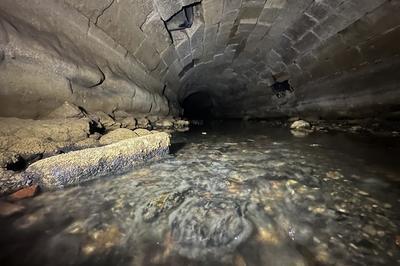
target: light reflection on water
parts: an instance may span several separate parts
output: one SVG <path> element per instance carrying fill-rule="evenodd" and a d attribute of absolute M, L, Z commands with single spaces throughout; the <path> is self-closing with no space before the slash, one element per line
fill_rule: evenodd
<path fill-rule="evenodd" d="M 171 155 L 163 160 L 120 176 L 105 178 L 66 190 L 46 193 L 22 203 L 27 206 L 27 212 L 17 217 L 0 221 L 0 265 L 394 265 L 400 261 L 399 248 L 395 243 L 400 222 L 399 181 L 400 166 L 396 157 L 400 150 L 400 142 L 394 138 L 378 139 L 365 136 L 338 134 L 316 134 L 301 138 L 293 137 L 287 129 L 271 128 L 259 123 L 224 123 L 217 126 L 196 129 L 188 133 L 175 135 Z"/>

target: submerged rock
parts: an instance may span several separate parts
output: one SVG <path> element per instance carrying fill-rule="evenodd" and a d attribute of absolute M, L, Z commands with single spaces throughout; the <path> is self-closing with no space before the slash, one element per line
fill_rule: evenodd
<path fill-rule="evenodd" d="M 293 122 L 290 127 L 291 131 L 291 134 L 296 137 L 304 137 L 308 135 L 309 133 L 313 132 L 313 129 L 310 123 L 304 120 L 298 120 L 294 122 Z"/>
<path fill-rule="evenodd" d="M 142 211 L 143 220 L 147 222 L 151 222 L 152 221 L 160 215 L 161 213 L 165 213 L 175 208 L 176 208 L 183 202 L 185 198 L 185 193 L 188 191 L 185 191 L 181 192 L 177 192 L 165 193 L 155 198 L 150 200 L 145 206 Z"/>
<path fill-rule="evenodd" d="M 0 168 L 0 196 L 9 194 L 18 190 L 26 185 L 24 178 L 20 175 L 22 174 L 2 168 Z"/>
<path fill-rule="evenodd" d="M 220 199 L 216 198 L 204 199 L 190 199 L 186 201 L 176 210 L 169 216 L 169 224 L 171 228 L 171 237 L 174 244 L 174 248 L 180 255 L 191 259 L 202 260 L 210 259 L 224 262 L 232 259 L 230 257 L 239 245 L 248 239 L 252 231 L 252 223 L 246 219 L 240 206 L 235 202 L 228 199 Z"/>
<path fill-rule="evenodd" d="M 33 197 L 39 193 L 39 189 L 40 190 L 38 185 L 32 185 L 32 186 L 20 189 L 9 196 L 10 201 L 14 201 L 29 198 Z"/>
<path fill-rule="evenodd" d="M 39 184 L 43 189 L 56 189 L 84 182 L 99 177 L 114 173 L 124 172 L 146 161 L 159 158 L 167 154 L 170 143 L 170 138 L 168 134 L 164 133 L 158 133 L 125 140 L 105 146 L 66 153 L 41 160 L 29 166 L 23 175 L 27 179 Z"/>
<path fill-rule="evenodd" d="M 25 209 L 24 206 L 16 204 L 3 201 L 0 201 L 0 216 L 7 217 L 20 212 L 24 210 Z"/>

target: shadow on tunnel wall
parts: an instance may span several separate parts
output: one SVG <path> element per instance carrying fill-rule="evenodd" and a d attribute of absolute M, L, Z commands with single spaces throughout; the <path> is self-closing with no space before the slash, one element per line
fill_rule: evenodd
<path fill-rule="evenodd" d="M 184 110 L 184 117 L 188 118 L 189 119 L 200 119 L 207 120 L 212 118 L 213 117 L 212 112 L 214 105 L 213 101 L 210 95 L 206 92 L 196 92 L 191 94 L 184 99 L 182 103 L 182 106 Z"/>

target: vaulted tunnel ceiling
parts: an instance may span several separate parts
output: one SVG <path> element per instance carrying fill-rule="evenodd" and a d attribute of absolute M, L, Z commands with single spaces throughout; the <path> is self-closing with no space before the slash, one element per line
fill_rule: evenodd
<path fill-rule="evenodd" d="M 70 101 L 89 110 L 122 110 L 139 114 L 177 115 L 182 112 L 181 107 L 190 96 L 202 93 L 211 99 L 213 115 L 219 117 L 277 117 L 301 114 L 319 116 L 363 116 L 400 111 L 400 1 L 379 0 L 154 0 L 1 0 L 0 8 L 0 116 L 39 117 L 64 101 Z M 203 108 L 210 105 L 198 103 Z"/>

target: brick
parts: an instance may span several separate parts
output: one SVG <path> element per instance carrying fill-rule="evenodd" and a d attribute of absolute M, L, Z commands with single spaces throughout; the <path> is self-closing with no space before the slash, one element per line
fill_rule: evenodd
<path fill-rule="evenodd" d="M 315 25 L 316 25 L 316 21 L 309 16 L 305 14 L 301 14 L 303 15 L 293 23 L 292 27 L 287 30 L 286 34 L 291 40 L 295 41 L 299 39 L 310 29 Z"/>
<path fill-rule="evenodd" d="M 237 34 L 247 33 L 248 34 L 253 31 L 256 25 L 257 20 L 241 20 L 239 24 Z"/>
<path fill-rule="evenodd" d="M 170 45 L 165 51 L 161 53 L 161 57 L 164 62 L 169 66 L 171 64 L 178 58 L 178 54 L 177 53 L 174 45 Z"/>
<path fill-rule="evenodd" d="M 294 48 L 301 53 L 302 53 L 312 48 L 320 42 L 320 41 L 316 35 L 312 32 L 308 32 L 305 36 L 294 45 Z"/>
<path fill-rule="evenodd" d="M 383 4 L 386 0 L 350 0 L 352 1 L 347 1 L 337 7 L 336 12 L 341 15 L 347 18 L 350 23 L 351 23 L 357 20 L 366 14 L 366 13 L 371 11 Z"/>
<path fill-rule="evenodd" d="M 157 9 L 162 19 L 165 21 L 172 17 L 175 14 L 182 9 L 183 6 L 186 6 L 200 1 L 198 0 L 183 0 L 185 1 L 177 0 L 154 0 L 152 1 L 144 1 L 142 2 L 147 2 L 151 4 L 151 2 L 153 2 Z M 127 1 L 130 2 L 137 3 L 137 1 Z"/>
<path fill-rule="evenodd" d="M 206 26 L 205 30 L 203 46 L 204 51 L 203 52 L 204 55 L 213 55 L 214 53 L 217 35 L 218 27 L 218 25 L 215 25 L 207 27 Z"/>
<path fill-rule="evenodd" d="M 223 23 L 228 23 L 233 24 L 233 22 L 237 19 L 239 12 L 238 8 L 237 10 L 233 10 L 227 13 L 224 13 L 224 14 L 220 22 Z"/>
<path fill-rule="evenodd" d="M 294 59 L 298 56 L 298 52 L 291 47 L 285 51 L 282 55 L 282 61 L 287 65 L 293 63 Z"/>
<path fill-rule="evenodd" d="M 340 31 L 344 28 L 346 27 L 347 23 L 346 19 L 340 15 L 332 14 L 325 20 L 319 24 L 314 27 L 313 30 L 321 39 L 326 39 Z"/>
<path fill-rule="evenodd" d="M 198 47 L 200 48 L 197 48 L 193 50 L 192 49 L 192 54 L 193 60 L 196 60 L 201 58 L 203 54 L 203 47 Z"/>
<path fill-rule="evenodd" d="M 192 51 L 199 48 L 200 46 L 201 48 L 203 44 L 204 28 L 204 24 L 201 22 L 197 20 L 192 26 L 191 28 L 186 29 L 187 34 L 190 40 L 190 44 L 191 48 Z"/>
<path fill-rule="evenodd" d="M 303 69 L 309 69 L 310 66 L 314 64 L 317 60 L 317 59 L 312 53 L 308 53 L 304 55 L 297 59 L 297 64 Z"/>
<path fill-rule="evenodd" d="M 154 70 L 157 66 L 161 60 L 160 56 L 152 45 L 151 40 L 150 42 L 147 38 L 146 40 L 144 40 L 140 46 L 134 54 L 135 57 L 144 65 L 145 65 L 148 70 Z"/>
<path fill-rule="evenodd" d="M 168 67 L 163 60 L 161 60 L 157 67 L 151 72 L 151 75 L 156 78 L 160 78 L 165 75 L 166 71 L 167 71 Z"/>
<path fill-rule="evenodd" d="M 172 31 L 171 34 L 175 48 L 176 48 L 177 53 L 181 60 L 182 60 L 191 53 L 190 41 L 186 33 L 182 31 Z"/>
<path fill-rule="evenodd" d="M 206 25 L 211 25 L 219 23 L 222 17 L 223 7 L 223 0 L 203 0 L 202 3 L 204 21 Z"/>
<path fill-rule="evenodd" d="M 267 24 L 272 24 L 281 12 L 281 9 L 277 8 L 264 8 L 260 14 L 258 21 Z"/>
<path fill-rule="evenodd" d="M 190 54 L 192 53 L 188 54 L 185 58 L 181 60 L 184 67 L 185 66 L 186 66 L 190 64 L 193 60 L 192 54 Z"/>
<path fill-rule="evenodd" d="M 330 7 L 320 2 L 315 1 L 307 11 L 306 13 L 313 17 L 314 18 L 320 21 L 327 17 L 331 10 Z"/>
<path fill-rule="evenodd" d="M 275 8 L 282 9 L 287 3 L 287 1 L 285 0 L 269 0 L 267 1 L 266 2 L 265 7 L 270 8 Z"/>
<path fill-rule="evenodd" d="M 253 19 L 257 20 L 261 13 L 263 9 L 259 7 L 255 6 L 256 7 L 252 6 L 248 7 L 242 7 L 240 10 L 238 17 L 240 20 L 245 19 Z"/>
<path fill-rule="evenodd" d="M 160 53 L 164 51 L 167 47 L 168 48 L 172 41 L 168 32 L 164 24 L 164 23 L 158 15 L 157 13 L 153 12 L 151 16 L 149 16 L 148 20 L 143 24 L 141 28 L 142 30 L 151 41 L 156 50 Z"/>
<path fill-rule="evenodd" d="M 224 3 L 224 8 L 223 12 L 225 13 L 229 13 L 230 11 L 237 10 L 240 8 L 242 1 L 243 0 L 225 0 Z"/>

